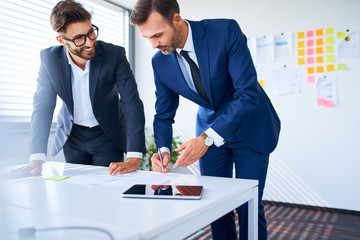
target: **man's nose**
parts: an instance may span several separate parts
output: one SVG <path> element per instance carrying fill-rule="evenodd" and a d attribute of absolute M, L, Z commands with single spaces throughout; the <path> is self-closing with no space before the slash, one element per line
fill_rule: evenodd
<path fill-rule="evenodd" d="M 159 44 L 159 42 L 155 40 L 150 40 L 152 39 L 149 40 L 153 49 L 157 48 Z"/>

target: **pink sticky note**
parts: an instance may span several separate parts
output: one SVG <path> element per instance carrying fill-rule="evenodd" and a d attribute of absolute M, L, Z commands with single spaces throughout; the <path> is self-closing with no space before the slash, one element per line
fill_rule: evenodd
<path fill-rule="evenodd" d="M 307 64 L 314 64 L 314 57 L 308 57 L 307 60 Z"/>
<path fill-rule="evenodd" d="M 307 83 L 315 83 L 315 76 L 310 75 L 310 76 L 307 77 Z"/>
<path fill-rule="evenodd" d="M 325 107 L 332 108 L 334 107 L 333 101 L 331 100 L 325 100 L 325 104 L 324 102 Z"/>
<path fill-rule="evenodd" d="M 312 48 L 308 48 L 307 51 L 307 55 L 313 55 L 314 53 L 314 49 Z"/>
<path fill-rule="evenodd" d="M 324 105 L 325 103 L 325 99 L 323 98 L 317 98 L 317 104 L 320 105 Z"/>
<path fill-rule="evenodd" d="M 314 34 L 313 30 L 310 30 L 306 32 L 306 36 L 307 38 L 315 36 L 314 35 Z"/>
<path fill-rule="evenodd" d="M 314 46 L 314 40 L 312 39 L 308 40 L 307 41 L 307 46 L 309 47 Z"/>

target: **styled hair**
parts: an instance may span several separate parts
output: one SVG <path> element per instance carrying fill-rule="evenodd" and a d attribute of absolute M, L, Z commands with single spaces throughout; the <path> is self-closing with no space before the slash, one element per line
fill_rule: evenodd
<path fill-rule="evenodd" d="M 130 15 L 130 20 L 131 24 L 136 25 L 140 25 L 146 22 L 151 13 L 154 11 L 158 12 L 159 14 L 163 16 L 166 21 L 171 25 L 172 25 L 173 17 L 175 14 L 179 14 L 180 12 L 179 6 L 177 1 L 175 0 L 138 0 L 135 6 Z"/>
<path fill-rule="evenodd" d="M 85 9 L 81 3 L 78 3 L 72 0 L 65 0 L 58 2 L 52 10 L 51 12 L 50 19 L 50 23 L 54 31 L 58 32 L 66 32 L 66 28 L 68 24 L 76 22 L 81 22 L 89 20 L 91 20 L 91 14 Z"/>

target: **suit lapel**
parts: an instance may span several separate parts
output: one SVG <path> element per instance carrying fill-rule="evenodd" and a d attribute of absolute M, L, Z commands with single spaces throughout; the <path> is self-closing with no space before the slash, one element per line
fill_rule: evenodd
<path fill-rule="evenodd" d="M 208 43 L 206 38 L 205 37 L 205 32 L 203 28 L 201 27 L 199 23 L 196 23 L 192 21 L 187 20 L 191 26 L 192 31 L 193 41 L 195 51 L 199 66 L 201 77 L 203 84 L 212 105 L 211 87 L 210 85 L 209 70 L 210 72 L 209 65 L 209 58 Z"/>
<path fill-rule="evenodd" d="M 73 114 L 73 98 L 72 91 L 71 72 L 71 68 L 68 61 L 66 53 L 67 49 L 64 46 L 63 49 L 60 53 L 60 57 L 58 72 L 60 78 L 61 84 L 64 90 L 63 91 L 64 96 L 65 94 L 65 98 L 63 100 L 67 106 L 67 107 L 72 114 Z"/>
<path fill-rule="evenodd" d="M 101 70 L 103 64 L 103 60 L 102 51 L 100 47 L 99 46 L 100 43 L 98 41 L 98 44 L 96 48 L 96 56 L 92 59 L 90 64 L 89 81 L 90 95 L 91 103 L 93 103 L 94 99 L 95 92 Z"/>

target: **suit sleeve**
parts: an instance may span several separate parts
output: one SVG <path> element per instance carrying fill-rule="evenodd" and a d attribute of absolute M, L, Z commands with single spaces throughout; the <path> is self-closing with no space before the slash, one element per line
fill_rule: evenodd
<path fill-rule="evenodd" d="M 47 61 L 45 52 L 41 51 L 40 55 L 41 59 L 40 68 L 38 77 L 37 82 L 37 88 L 33 98 L 33 111 L 31 119 L 30 132 L 30 154 L 39 153 L 47 153 L 47 147 L 49 134 L 52 121 L 53 117 L 53 113 L 56 105 L 56 97 L 57 95 L 50 80 L 50 75 L 46 65 Z"/>
<path fill-rule="evenodd" d="M 136 82 L 129 64 L 126 58 L 124 49 L 119 55 L 116 67 L 116 83 L 118 91 L 120 95 L 120 100 L 122 104 L 126 120 L 127 151 L 128 152 L 139 152 L 146 153 L 145 142 L 145 137 L 144 130 L 145 120 L 143 104 L 139 96 Z"/>
<path fill-rule="evenodd" d="M 236 21 L 232 20 L 227 26 L 227 34 L 225 34 L 226 49 L 228 58 L 228 71 L 232 80 L 233 87 L 235 91 L 230 99 L 222 107 L 222 112 L 214 122 L 211 127 L 214 130 L 226 140 L 231 138 L 252 113 L 257 106 L 259 99 L 259 94 L 256 71 L 247 45 L 246 36 L 241 31 L 239 26 Z"/>
<path fill-rule="evenodd" d="M 161 80 L 158 75 L 156 71 L 157 71 L 153 59 L 153 66 L 155 83 L 156 89 L 155 93 L 156 97 L 155 109 L 156 113 L 154 117 L 154 121 L 153 123 L 155 143 L 158 148 L 165 147 L 171 150 L 172 146 L 172 140 L 173 132 L 172 125 L 174 122 L 175 115 L 179 104 L 179 95 L 167 87 Z"/>

